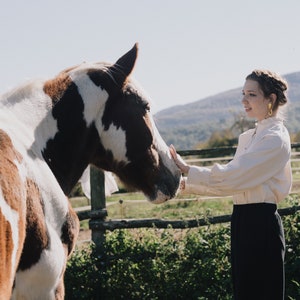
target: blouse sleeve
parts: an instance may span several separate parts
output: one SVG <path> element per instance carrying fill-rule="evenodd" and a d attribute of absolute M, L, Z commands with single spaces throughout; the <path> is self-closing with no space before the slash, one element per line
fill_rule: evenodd
<path fill-rule="evenodd" d="M 225 165 L 215 164 L 211 169 L 203 167 L 191 166 L 187 177 L 186 184 L 187 190 L 193 191 L 193 186 L 201 186 L 202 194 L 230 195 L 250 189 L 259 185 L 266 181 L 275 175 L 278 171 L 283 169 L 290 159 L 290 147 L 277 135 L 267 135 L 257 142 L 252 152 L 247 152 L 236 157 L 234 157 L 232 161 Z"/>

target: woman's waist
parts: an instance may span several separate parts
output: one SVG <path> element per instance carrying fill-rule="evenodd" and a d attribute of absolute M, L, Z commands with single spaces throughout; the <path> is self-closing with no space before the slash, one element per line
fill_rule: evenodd
<path fill-rule="evenodd" d="M 261 203 L 278 204 L 284 197 L 273 192 L 272 191 L 261 188 L 257 189 L 248 190 L 244 192 L 233 195 L 233 204 L 235 205 L 256 204 Z"/>

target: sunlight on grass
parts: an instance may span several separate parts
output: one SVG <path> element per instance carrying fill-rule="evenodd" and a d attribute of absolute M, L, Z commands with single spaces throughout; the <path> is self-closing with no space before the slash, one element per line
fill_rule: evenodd
<path fill-rule="evenodd" d="M 144 218 L 173 219 L 186 219 L 201 218 L 209 216 L 214 216 L 231 214 L 232 210 L 232 197 L 219 198 L 201 197 L 194 195 L 178 196 L 174 199 L 158 205 L 153 204 L 146 200 L 145 196 L 141 193 L 136 192 L 134 193 L 116 193 L 106 198 L 106 206 L 108 214 L 107 219 L 135 219 Z M 90 201 L 85 197 L 75 197 L 70 199 L 71 203 L 74 208 L 86 206 L 90 205 Z M 300 189 L 300 172 L 294 172 L 293 193 L 297 197 Z M 279 208 L 283 208 L 291 206 L 290 197 L 287 198 L 279 204 Z M 82 221 L 82 228 L 88 228 L 88 221 Z"/>
<path fill-rule="evenodd" d="M 159 205 L 156 205 L 146 201 L 127 201 L 117 202 L 107 206 L 108 214 L 108 218 L 153 218 L 176 219 L 197 218 L 209 215 L 217 215 L 230 213 L 232 208 L 232 202 L 230 198 L 221 199 L 203 200 L 199 198 L 191 198 L 188 200 L 175 199 Z"/>

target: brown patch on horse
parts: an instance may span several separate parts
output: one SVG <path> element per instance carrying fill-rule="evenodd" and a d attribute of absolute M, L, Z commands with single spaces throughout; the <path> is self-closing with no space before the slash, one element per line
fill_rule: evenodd
<path fill-rule="evenodd" d="M 0 291 L 0 299 L 10 299 L 11 291 L 13 280 L 13 276 L 12 263 L 11 265 L 12 259 L 12 255 L 13 243 L 11 226 L 9 222 L 5 218 L 0 209 L 0 234 L 1 238 L 0 243 L 0 284 L 1 282 Z"/>
<path fill-rule="evenodd" d="M 79 231 L 79 220 L 69 201 L 69 210 L 65 218 L 66 219 L 62 227 L 61 232 L 61 240 L 63 244 L 66 258 L 71 254 L 75 246 Z M 56 287 L 55 294 L 55 299 L 58 300 L 64 299 L 65 294 L 64 279 L 64 274 L 66 269 L 66 265 L 65 265 L 60 276 L 58 286 Z"/>
<path fill-rule="evenodd" d="M 8 136 L 6 132 L 0 129 L 0 188 L 2 193 L 3 199 L 11 210 L 18 215 L 18 245 L 14 245 L 13 236 L 13 230 L 17 229 L 12 227 L 12 225 L 5 215 L 5 212 L 0 210 L 0 292 L 0 299 L 9 299 L 18 261 L 20 257 L 25 236 L 25 197 L 26 193 L 24 185 L 20 177 L 18 168 L 16 164 L 22 162 L 22 157 L 20 153 L 16 151 L 9 136 Z M 15 260 L 16 264 L 14 267 L 12 264 L 13 257 L 12 256 L 14 247 L 17 248 L 16 256 Z M 12 218 L 17 217 L 12 215 Z"/>
<path fill-rule="evenodd" d="M 9 136 L 2 130 L 0 130 L 0 187 L 2 191 L 4 197 L 7 202 L 11 208 L 17 211 L 20 209 L 20 199 L 24 196 L 23 192 L 20 188 L 22 184 L 18 169 L 15 163 L 16 160 L 19 164 L 22 160 L 22 157 L 20 153 L 16 151 Z"/>
<path fill-rule="evenodd" d="M 19 266 L 19 269 L 23 270 L 29 268 L 33 265 L 39 261 L 42 251 L 48 247 L 49 243 L 49 238 L 45 221 L 44 210 L 41 195 L 37 186 L 32 180 L 27 179 L 26 185 L 27 189 L 27 196 L 26 201 L 27 205 L 26 224 L 26 236 L 22 254 Z"/>
<path fill-rule="evenodd" d="M 79 221 L 78 217 L 76 213 L 71 206 L 70 202 L 69 204 L 69 210 L 66 217 L 66 221 L 64 223 L 62 227 L 61 239 L 63 244 L 66 245 L 68 256 L 72 251 L 74 247 L 78 236 L 79 230 Z"/>
<path fill-rule="evenodd" d="M 58 76 L 53 79 L 46 81 L 43 89 L 46 94 L 49 95 L 52 100 L 53 105 L 59 101 L 62 97 L 64 93 L 73 81 L 71 79 L 65 71 L 62 71 Z"/>

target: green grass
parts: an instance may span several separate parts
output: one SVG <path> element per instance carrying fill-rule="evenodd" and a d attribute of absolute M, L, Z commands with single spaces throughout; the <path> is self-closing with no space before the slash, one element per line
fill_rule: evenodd
<path fill-rule="evenodd" d="M 181 219 L 201 217 L 205 215 L 212 215 L 226 214 L 231 212 L 232 202 L 230 198 L 206 200 L 194 196 L 185 201 L 182 199 L 174 199 L 158 205 L 153 204 L 145 200 L 139 201 L 125 200 L 121 203 L 118 201 L 107 205 L 107 209 L 109 218 L 153 218 L 176 219 Z"/>
<path fill-rule="evenodd" d="M 170 220 L 203 218 L 209 216 L 216 216 L 220 215 L 231 214 L 232 210 L 232 200 L 230 197 L 226 198 L 204 199 L 194 197 L 187 201 L 183 201 L 182 199 L 175 199 L 159 205 L 153 204 L 143 199 L 141 200 L 143 196 L 137 193 L 134 198 L 140 198 L 136 200 L 131 200 L 132 198 L 128 195 L 120 197 L 118 199 L 123 199 L 123 203 L 121 205 L 117 200 L 116 194 L 114 197 L 114 201 L 107 201 L 107 207 L 108 215 L 107 219 L 130 219 L 149 218 L 168 219 Z M 279 204 L 279 208 L 290 207 L 291 205 L 291 199 L 293 196 L 292 194 Z M 81 229 L 89 229 L 88 219 L 81 222 Z M 83 202 L 87 203 L 87 199 L 83 197 L 80 199 L 70 199 L 76 203 Z M 298 198 L 298 194 L 294 194 L 294 198 Z"/>
<path fill-rule="evenodd" d="M 136 193 L 116 193 L 106 198 L 106 206 L 108 213 L 107 219 L 135 219 L 144 218 L 175 219 L 187 219 L 200 218 L 210 216 L 215 216 L 227 214 L 231 214 L 232 210 L 232 197 L 220 198 L 216 198 L 200 197 L 196 195 L 192 195 L 178 196 L 174 199 L 158 205 L 150 203 L 143 194 L 138 192 Z M 75 208 L 90 205 L 88 199 L 84 197 L 75 197 L 70 199 L 73 207 Z M 300 172 L 294 172 L 293 177 L 293 193 L 297 198 L 300 191 Z M 279 208 L 282 208 L 291 206 L 290 196 L 279 204 Z M 81 229 L 89 229 L 88 220 L 86 220 L 81 222 Z M 183 200 L 186 198 L 190 200 L 187 201 Z"/>
<path fill-rule="evenodd" d="M 86 206 L 90 205 L 90 201 L 85 197 L 81 196 L 82 197 L 74 197 L 70 198 L 70 202 L 71 202 L 73 208 L 83 207 Z"/>

